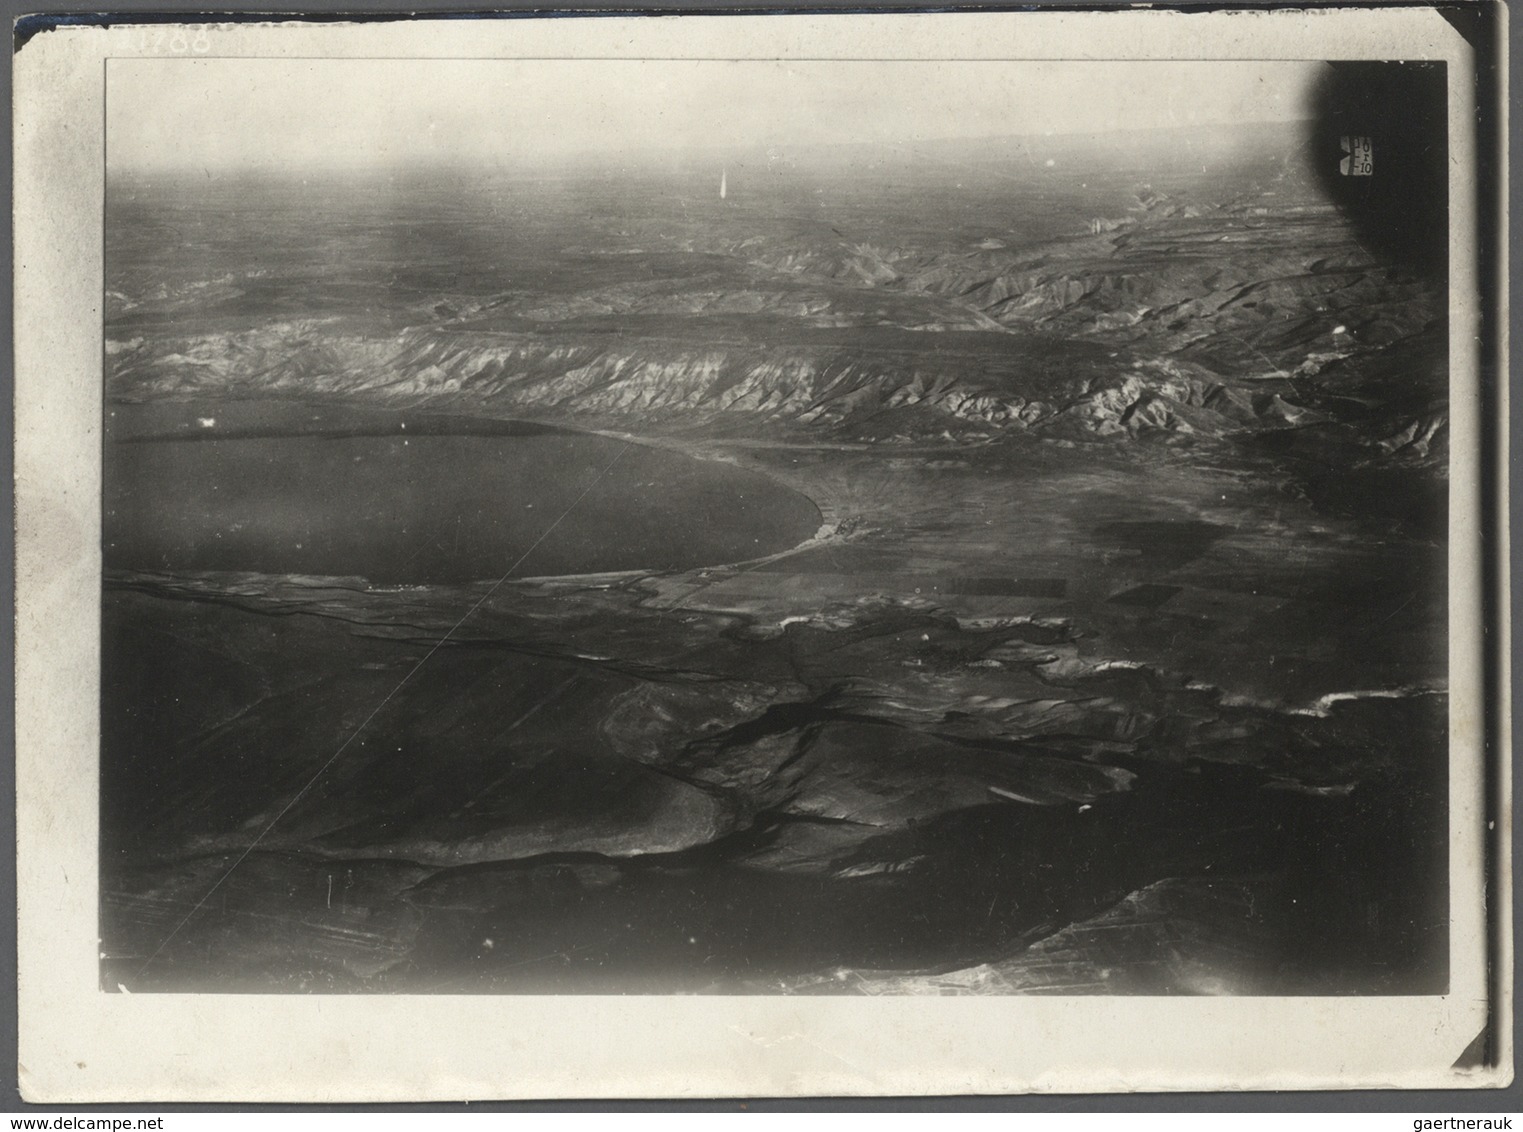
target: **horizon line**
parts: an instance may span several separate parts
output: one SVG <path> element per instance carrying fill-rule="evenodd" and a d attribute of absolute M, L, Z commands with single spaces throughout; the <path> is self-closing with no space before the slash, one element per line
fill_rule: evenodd
<path fill-rule="evenodd" d="M 107 142 L 106 169 L 119 173 L 138 173 L 202 171 L 208 176 L 318 172 L 394 172 L 436 169 L 489 169 L 502 172 L 523 171 L 586 163 L 589 159 L 646 158 L 691 153 L 742 155 L 771 151 L 802 152 L 880 149 L 892 151 L 953 144 L 991 144 L 1090 138 L 1110 138 L 1119 135 L 1154 135 L 1230 131 L 1265 127 L 1300 128 L 1317 119 L 1308 116 L 1295 118 L 1259 118 L 1239 121 L 1121 127 L 1111 129 L 940 136 L 899 142 L 874 139 L 842 142 L 787 142 L 765 141 L 724 144 L 672 144 L 639 148 L 584 148 L 543 152 L 510 151 L 497 155 L 448 155 L 435 158 L 403 157 L 386 160 L 333 158 L 284 166 L 261 163 L 219 163 L 216 167 L 192 160 L 181 162 L 112 162 Z"/>

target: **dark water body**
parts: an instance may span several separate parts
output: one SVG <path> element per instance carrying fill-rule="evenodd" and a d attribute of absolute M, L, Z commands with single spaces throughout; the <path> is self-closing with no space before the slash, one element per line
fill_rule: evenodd
<path fill-rule="evenodd" d="M 750 559 L 787 549 L 814 534 L 822 518 L 811 500 L 757 473 L 601 436 L 537 429 L 512 430 L 514 435 L 463 435 L 417 422 L 293 435 L 191 433 L 116 441 L 106 451 L 105 561 L 112 568 L 148 570 L 226 570 L 363 577 L 378 584 L 459 583 L 489 579 L 643 569 L 678 569 Z"/>

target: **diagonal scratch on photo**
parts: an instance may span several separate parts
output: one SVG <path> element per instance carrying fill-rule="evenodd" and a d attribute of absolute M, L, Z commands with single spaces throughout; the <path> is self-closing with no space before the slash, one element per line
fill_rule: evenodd
<path fill-rule="evenodd" d="M 106 71 L 100 984 L 106 992 L 935 995 L 1414 995 L 1448 987 L 1447 150 L 1444 64 L 1311 62 L 112 59 Z"/>

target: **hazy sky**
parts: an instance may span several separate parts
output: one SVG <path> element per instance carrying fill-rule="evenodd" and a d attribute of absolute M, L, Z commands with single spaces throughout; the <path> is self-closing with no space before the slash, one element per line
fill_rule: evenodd
<path fill-rule="evenodd" d="M 1306 116 L 1308 90 L 1324 64 L 1288 62 L 1042 62 L 876 63 L 355 60 L 121 59 L 109 63 L 107 90 L 108 161 L 113 169 L 198 168 L 214 171 L 453 162 L 513 166 L 590 151 L 611 155 L 655 148 L 891 142 L 1299 119 Z"/>

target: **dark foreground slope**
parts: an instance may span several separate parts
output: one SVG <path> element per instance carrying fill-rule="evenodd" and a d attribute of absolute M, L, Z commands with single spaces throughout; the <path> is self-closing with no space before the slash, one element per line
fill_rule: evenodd
<path fill-rule="evenodd" d="M 1426 991 L 1444 985 L 1446 778 L 1444 531 L 1447 389 L 1441 283 L 1371 257 L 1296 165 L 1269 158 L 1196 173 L 1037 166 L 1020 176 L 962 159 L 878 181 L 797 169 L 764 182 L 732 164 L 724 203 L 702 169 L 672 171 L 657 193 L 606 177 L 567 184 L 309 188 L 297 208 L 287 187 L 113 186 L 108 341 L 113 442 L 260 421 L 296 438 L 351 420 L 528 422 L 602 433 L 766 477 L 814 502 L 824 525 L 794 550 L 727 563 L 574 576 L 531 553 L 507 583 L 384 585 L 364 552 L 321 577 L 187 568 L 107 570 L 102 792 L 104 983 L 134 989 L 829 991 L 872 993 Z"/>

